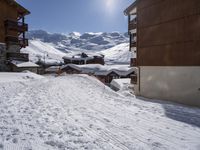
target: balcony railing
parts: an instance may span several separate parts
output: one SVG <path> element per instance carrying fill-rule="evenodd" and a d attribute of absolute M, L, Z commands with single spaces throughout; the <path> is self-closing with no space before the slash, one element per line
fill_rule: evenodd
<path fill-rule="evenodd" d="M 131 41 L 130 46 L 131 48 L 136 47 L 137 47 L 137 45 L 136 41 Z"/>
<path fill-rule="evenodd" d="M 131 83 L 136 85 L 137 83 L 137 79 L 138 81 L 137 75 L 131 75 Z"/>
<path fill-rule="evenodd" d="M 28 46 L 28 39 L 19 38 L 19 43 L 22 48 L 24 48 Z"/>
<path fill-rule="evenodd" d="M 132 67 L 136 67 L 137 65 L 137 59 L 135 58 L 131 58 L 130 66 Z"/>
<path fill-rule="evenodd" d="M 28 39 L 23 38 L 19 37 L 10 36 L 6 36 L 6 43 L 9 45 L 18 45 L 24 48 L 27 46 L 28 46 Z"/>
<path fill-rule="evenodd" d="M 132 30 L 133 30 L 137 28 L 137 24 L 135 19 L 134 19 L 128 23 L 130 24 L 128 25 L 129 31 Z"/>
<path fill-rule="evenodd" d="M 26 24 L 24 23 L 11 20 L 6 20 L 5 23 L 5 27 L 10 30 L 14 30 L 19 32 L 23 32 L 28 31 L 28 24 Z"/>
<path fill-rule="evenodd" d="M 25 53 L 7 53 L 7 58 L 8 60 L 12 60 L 25 61 L 29 61 L 29 55 Z"/>

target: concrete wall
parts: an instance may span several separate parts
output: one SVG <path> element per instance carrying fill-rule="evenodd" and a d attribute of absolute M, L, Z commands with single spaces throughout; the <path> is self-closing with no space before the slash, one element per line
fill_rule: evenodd
<path fill-rule="evenodd" d="M 141 66 L 140 69 L 140 93 L 139 90 L 139 84 L 135 86 L 135 91 L 137 95 L 140 95 L 149 98 L 159 99 L 172 101 L 184 104 L 196 106 L 200 107 L 200 66 L 198 67 L 157 67 L 151 66 L 153 67 L 147 67 Z M 139 78 L 138 81 L 139 83 Z"/>

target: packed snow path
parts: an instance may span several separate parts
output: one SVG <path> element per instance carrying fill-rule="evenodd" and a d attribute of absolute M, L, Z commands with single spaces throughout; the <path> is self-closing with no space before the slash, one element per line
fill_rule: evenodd
<path fill-rule="evenodd" d="M 101 149 L 108 150 L 144 150 L 154 149 L 161 150 L 200 150 L 200 109 L 194 108 L 189 108 L 182 106 L 170 104 L 154 102 L 148 102 L 131 98 L 125 97 L 114 92 L 109 89 L 92 77 L 73 75 L 69 76 L 45 79 L 34 81 L 6 83 L 0 83 L 0 150 L 68 150 L 66 149 L 77 150 L 85 149 L 92 150 L 97 150 Z"/>

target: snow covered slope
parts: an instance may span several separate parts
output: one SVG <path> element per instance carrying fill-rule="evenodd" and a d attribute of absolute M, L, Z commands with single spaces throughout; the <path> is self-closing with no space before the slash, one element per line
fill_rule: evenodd
<path fill-rule="evenodd" d="M 100 52 L 104 55 L 105 55 L 105 61 L 108 63 L 120 64 L 122 63 L 129 64 L 130 62 L 131 55 L 132 55 L 130 51 L 129 53 L 129 43 L 122 43 L 124 44 L 120 44 L 109 49 L 107 49 Z"/>
<path fill-rule="evenodd" d="M 200 109 L 194 108 L 189 108 L 175 104 L 169 104 L 157 101 L 157 102 L 144 101 L 133 98 L 121 96 L 111 90 L 93 77 L 78 75 L 70 75 L 61 77 L 45 79 L 37 81 L 23 82 L 14 82 L 0 83 L 0 149 L 7 150 L 80 150 L 88 149 L 91 150 L 131 150 L 135 149 L 154 150 L 200 150 L 200 145 L 199 141 L 200 137 Z"/>
<path fill-rule="evenodd" d="M 39 40 L 30 40 L 29 42 L 29 46 L 27 48 L 23 49 L 22 48 L 22 52 L 27 53 L 29 53 L 30 60 L 34 62 L 38 61 L 39 58 L 44 59 L 44 57 L 46 57 L 46 61 L 53 61 L 58 62 L 62 61 L 62 57 L 66 55 L 65 54 L 54 47 L 56 46 L 51 43 L 46 43 Z"/>

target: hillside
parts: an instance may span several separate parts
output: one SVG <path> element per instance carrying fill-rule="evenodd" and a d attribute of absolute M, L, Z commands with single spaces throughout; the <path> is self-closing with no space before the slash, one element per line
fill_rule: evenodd
<path fill-rule="evenodd" d="M 82 34 L 75 32 L 67 34 L 69 35 L 57 34 L 51 34 L 41 30 L 38 30 L 34 31 L 30 31 L 27 35 L 30 40 L 29 41 L 29 45 L 27 48 L 23 49 L 22 48 L 22 52 L 29 53 L 30 55 L 30 60 L 36 62 L 39 58 L 43 60 L 45 56 L 45 62 L 58 62 L 62 61 L 62 57 L 68 54 L 71 54 L 79 52 L 92 52 L 96 53 L 96 52 L 104 54 L 106 59 L 106 62 L 115 63 L 119 62 L 120 63 L 128 63 L 130 58 L 130 54 L 128 50 L 128 37 L 126 33 L 124 34 L 116 32 L 110 33 L 86 33 Z"/>

